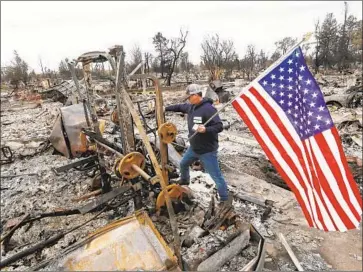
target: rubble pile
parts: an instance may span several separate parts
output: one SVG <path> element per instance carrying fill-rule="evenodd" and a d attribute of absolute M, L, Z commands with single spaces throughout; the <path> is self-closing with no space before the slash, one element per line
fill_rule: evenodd
<path fill-rule="evenodd" d="M 2 211 L 1 226 L 1 232 L 5 234 L 8 230 L 7 225 L 10 219 L 19 220 L 23 215 L 28 214 L 34 216 L 53 211 L 70 210 L 79 207 L 82 203 L 73 202 L 73 199 L 84 194 L 91 189 L 93 179 L 82 173 L 73 169 L 57 175 L 52 169 L 79 159 L 70 160 L 56 153 L 51 146 L 46 149 L 42 148 L 40 139 L 47 140 L 47 136 L 51 133 L 53 125 L 62 104 L 58 102 L 44 101 L 40 107 L 33 108 L 32 104 L 24 105 L 20 108 L 10 107 L 3 110 L 2 114 L 5 121 L 2 125 L 2 140 L 15 152 L 15 162 L 1 166 L 1 207 Z M 32 223 L 19 228 L 14 234 L 2 252 L 3 258 L 7 258 L 30 247 L 39 241 L 44 240 L 58 233 L 72 228 L 92 217 L 92 213 L 83 215 L 73 215 L 43 218 Z M 39 253 L 24 258 L 8 267 L 9 270 L 21 270 L 33 267 L 39 262 L 56 256 L 62 250 L 85 237 L 91 232 L 117 218 L 121 218 L 133 213 L 133 203 L 131 201 L 117 209 L 106 212 L 101 216 L 85 226 L 67 235 L 53 246 L 46 248 Z M 217 196 L 214 184 L 207 175 L 201 172 L 193 172 L 194 178 L 191 187 L 195 194 L 197 206 L 193 210 L 193 216 L 185 218 L 186 212 L 177 214 L 180 224 L 181 234 L 185 234 L 189 228 L 200 222 L 208 207 L 212 195 Z M 206 236 L 205 247 L 209 246 L 214 250 L 223 245 L 223 236 L 231 230 L 226 231 L 218 230 L 214 236 Z M 235 208 L 244 222 L 254 217 L 256 209 L 245 209 L 247 204 L 241 203 L 237 200 Z M 173 241 L 170 226 L 167 222 L 160 225 L 156 222 L 157 227 L 167 241 Z M 244 258 L 245 264 L 253 259 L 257 254 L 245 256 L 242 253 L 230 261 L 234 266 Z M 183 248 L 185 255 L 193 256 L 192 252 L 196 247 L 203 248 L 203 237 L 196 241 L 191 249 Z M 113 126 L 111 122 L 107 122 L 104 137 L 110 139 Z M 180 135 L 187 135 L 182 117 L 179 124 L 185 129 L 180 131 Z M 173 95 L 165 95 L 168 101 L 179 100 Z M 21 139 L 20 144 L 11 141 Z M 250 212 L 248 216 L 246 210 Z"/>
<path fill-rule="evenodd" d="M 233 210 L 235 214 L 235 224 L 228 226 L 223 226 L 216 231 L 210 232 L 204 229 L 203 224 L 211 202 L 212 197 L 216 198 L 217 196 L 215 185 L 213 181 L 208 175 L 200 171 L 191 171 L 191 184 L 189 187 L 193 193 L 193 200 L 194 204 L 187 211 L 178 213 L 177 217 L 179 229 L 183 241 L 182 246 L 182 251 L 183 261 L 189 270 L 196 270 L 201 261 L 206 259 L 214 253 L 228 244 L 238 233 L 238 229 L 242 223 L 248 225 L 250 221 L 256 226 L 261 226 L 261 216 L 265 209 L 254 204 L 240 201 L 238 198 L 234 198 L 233 206 Z M 225 263 L 221 269 L 224 271 L 239 271 L 257 256 L 258 244 L 254 241 L 250 241 L 246 247 L 238 254 Z M 172 242 L 172 236 L 171 229 L 165 217 L 155 218 L 154 222 L 156 226 L 168 242 Z M 194 238 L 191 245 L 190 237 Z M 234 188 L 230 188 L 232 192 Z M 262 228 L 258 227 L 259 231 Z"/>
<path fill-rule="evenodd" d="M 80 159 L 69 159 L 58 154 L 50 144 L 48 139 L 62 103 L 46 99 L 40 102 L 21 102 L 8 97 L 2 99 L 1 121 L 1 144 L 10 147 L 14 154 L 14 162 L 1 165 L 1 215 L 0 230 L 1 234 L 7 233 L 11 220 L 19 221 L 21 217 L 27 214 L 34 216 L 50 212 L 77 209 L 88 201 L 75 201 L 76 198 L 94 190 L 94 177 L 73 169 L 57 175 L 52 169 Z M 295 226 L 292 219 L 286 223 L 281 218 L 288 215 L 289 209 L 273 204 L 263 205 L 247 193 L 243 177 L 236 184 L 229 184 L 229 189 L 233 194 L 233 210 L 213 231 L 206 226 L 211 206 L 216 214 L 217 191 L 211 178 L 202 170 L 191 172 L 191 180 L 192 202 L 183 202 L 176 216 L 182 243 L 181 253 L 184 266 L 189 270 L 197 270 L 199 264 L 226 246 L 251 224 L 267 242 L 276 244 L 277 235 L 284 225 Z M 260 193 L 281 194 L 281 187 L 290 190 L 276 172 L 249 130 L 232 107 L 228 107 L 219 115 L 227 128 L 220 135 L 219 159 L 222 170 L 228 177 L 228 173 L 245 173 L 266 182 L 261 187 Z M 2 245 L 2 258 L 7 258 L 63 231 L 69 230 L 92 218 L 94 214 L 87 213 L 62 216 L 46 217 L 21 227 L 15 232 L 7 243 Z M 131 200 L 126 203 L 103 213 L 88 224 L 66 235 L 53 245 L 8 266 L 6 270 L 23 270 L 31 268 L 43 261 L 57 256 L 66 248 L 86 238 L 88 234 L 113 221 L 131 214 L 135 211 L 134 202 Z M 356 180 L 362 187 L 362 112 L 360 108 L 330 108 L 332 116 L 341 136 L 344 149 Z M 317 252 L 321 241 L 292 228 L 286 236 L 305 270 L 327 270 L 331 268 Z M 258 256 L 259 244 L 253 239 L 249 239 L 247 244 L 220 267 L 221 271 L 240 271 Z M 152 221 L 167 243 L 171 245 L 174 239 L 165 207 L 157 214 L 151 204 L 146 206 Z M 277 254 L 268 251 L 265 262 L 265 271 L 281 270 L 294 271 L 295 267 L 288 255 Z M 179 138 L 186 140 L 188 136 L 185 115 L 166 113 L 166 120 L 176 125 Z M 332 90 L 339 92 L 345 90 L 349 82 L 335 83 L 341 77 L 323 76 L 319 79 L 328 94 Z M 155 95 L 142 94 L 132 95 L 133 101 L 143 101 L 139 104 L 145 115 L 152 115 L 155 107 L 153 100 L 148 100 Z M 181 102 L 184 90 L 163 92 L 164 106 Z M 112 142 L 116 134 L 108 113 L 99 119 L 107 120 L 103 137 Z M 110 86 L 97 81 L 97 91 L 101 96 Z M 106 166 L 111 169 L 115 157 L 106 155 Z M 233 98 L 240 90 L 240 87 L 227 88 Z M 112 107 L 117 103 L 112 99 L 107 99 L 107 106 Z M 174 80 L 183 81 L 184 75 L 178 75 Z M 250 196 L 247 201 L 240 194 Z M 199 76 L 191 79 L 196 81 L 204 75 Z M 270 182 L 279 186 L 270 187 Z M 284 251 L 281 245 L 276 250 Z M 117 185 L 113 179 L 110 185 Z M 217 109 L 224 105 L 218 104 Z"/>
<path fill-rule="evenodd" d="M 1 139 L 2 144 L 9 146 L 13 151 L 15 155 L 26 156 L 34 154 L 47 144 L 48 138 L 53 127 L 54 121 L 62 104 L 58 102 L 51 102 L 47 103 L 33 104 L 35 103 L 17 104 L 13 103 L 11 107 L 2 108 Z"/>

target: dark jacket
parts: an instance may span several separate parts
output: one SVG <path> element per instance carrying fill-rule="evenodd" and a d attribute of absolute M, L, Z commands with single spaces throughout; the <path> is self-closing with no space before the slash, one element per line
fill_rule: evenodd
<path fill-rule="evenodd" d="M 194 124 L 199 125 L 203 124 L 217 111 L 213 105 L 213 101 L 209 99 L 204 98 L 201 104 L 193 105 L 188 103 L 182 104 L 172 105 L 165 108 L 166 111 L 180 112 L 188 114 L 188 123 L 189 137 L 193 135 L 195 131 L 193 128 Z M 223 130 L 223 125 L 218 114 L 206 125 L 206 133 L 198 133 L 190 140 L 190 144 L 193 151 L 198 154 L 202 154 L 218 150 L 218 133 Z"/>

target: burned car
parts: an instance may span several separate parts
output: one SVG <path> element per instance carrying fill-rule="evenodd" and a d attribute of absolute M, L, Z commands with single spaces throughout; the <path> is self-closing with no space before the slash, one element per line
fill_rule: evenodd
<path fill-rule="evenodd" d="M 349 108 L 353 108 L 362 107 L 363 105 L 363 88 L 362 84 L 361 84 L 357 86 L 353 86 L 344 91 L 344 93 L 325 96 L 325 101 L 328 107 L 329 106 L 334 106 L 338 108 L 345 107 Z"/>

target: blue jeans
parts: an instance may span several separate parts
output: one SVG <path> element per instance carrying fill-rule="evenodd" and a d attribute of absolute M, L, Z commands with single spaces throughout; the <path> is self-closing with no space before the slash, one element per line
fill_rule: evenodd
<path fill-rule="evenodd" d="M 217 151 L 207 153 L 203 154 L 197 154 L 189 147 L 185 153 L 180 163 L 181 180 L 184 182 L 189 182 L 190 180 L 189 166 L 196 160 L 199 159 L 202 163 L 206 171 L 211 177 L 214 181 L 216 185 L 221 202 L 222 201 L 226 201 L 228 198 L 228 193 L 227 186 L 218 164 L 217 155 Z"/>

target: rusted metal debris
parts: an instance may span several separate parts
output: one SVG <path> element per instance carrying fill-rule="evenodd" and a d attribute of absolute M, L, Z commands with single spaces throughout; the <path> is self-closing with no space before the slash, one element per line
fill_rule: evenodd
<path fill-rule="evenodd" d="M 122 270 L 133 271 L 137 270 L 146 271 L 153 271 L 178 270 L 178 263 L 173 253 L 155 227 L 145 211 L 139 211 L 133 215 L 113 222 L 91 234 L 85 242 L 78 245 L 69 250 L 61 257 L 53 261 L 49 266 L 57 270 L 80 271 L 109 271 Z"/>
<path fill-rule="evenodd" d="M 82 128 L 87 127 L 86 117 L 85 119 L 84 109 L 82 104 L 77 104 L 65 107 L 62 107 L 54 125 L 53 130 L 49 138 L 50 141 L 56 150 L 57 150 L 65 156 L 69 158 L 73 158 L 78 157 L 87 151 L 87 148 L 81 138 L 80 135 Z"/>
<path fill-rule="evenodd" d="M 66 80 L 62 82 L 45 90 L 40 92 L 42 99 L 51 99 L 54 101 L 58 101 L 65 105 L 72 105 L 72 99 L 74 103 L 73 96 L 77 90 L 77 87 L 73 80 Z M 84 87 L 81 93 L 85 93 Z"/>
<path fill-rule="evenodd" d="M 169 171 L 176 171 L 168 165 L 168 143 L 175 140 L 176 132 L 175 127 L 171 124 L 165 126 L 162 97 L 157 78 L 149 75 L 139 75 L 129 76 L 130 79 L 137 78 L 153 80 L 155 88 L 156 120 L 157 126 L 154 131 L 155 139 L 157 143 L 159 156 L 155 155 L 155 144 L 152 146 L 143 125 L 125 88 L 126 79 L 123 46 L 112 48 L 109 54 L 98 51 L 85 53 L 78 58 L 76 62 L 81 62 L 83 66 L 85 87 L 87 100 L 82 105 L 81 103 L 62 108 L 51 138 L 56 149 L 68 157 L 76 157 L 88 151 L 97 155 L 96 168 L 101 174 L 102 189 L 108 187 L 110 174 L 106 172 L 103 150 L 111 151 L 118 158 L 112 169 L 117 178 L 132 181 L 133 186 L 124 186 L 111 190 L 102 190 L 103 194 L 84 207 L 79 209 L 82 213 L 90 212 L 118 195 L 132 189 L 136 208 L 140 208 L 141 198 L 137 198 L 143 186 L 140 182 L 140 176 L 154 186 L 161 186 L 161 192 L 168 211 L 174 235 L 174 251 L 181 265 L 180 248 L 180 242 L 172 206 L 167 188 Z M 122 148 L 109 142 L 102 137 L 96 109 L 97 105 L 90 70 L 91 63 L 103 62 L 109 61 L 116 75 L 116 82 L 115 87 L 117 120 L 113 118 L 119 128 Z M 81 162 L 59 167 L 58 172 L 75 167 L 82 167 L 88 164 Z M 145 165 L 145 156 L 136 151 L 137 144 L 140 149 L 140 143 L 143 144 L 142 151 L 149 159 L 148 173 L 144 171 Z M 78 118 L 70 120 L 68 112 L 78 112 Z M 140 137 L 137 141 L 134 134 L 134 125 L 138 128 Z M 78 81 L 74 78 L 76 88 L 80 99 L 79 85 Z M 91 145 L 97 147 L 90 150 Z M 131 158 L 141 158 L 141 160 L 135 160 Z M 68 63 L 74 67 L 75 63 Z M 139 108 L 140 114 L 142 115 L 140 107 Z"/>
<path fill-rule="evenodd" d="M 92 169 L 96 167 L 97 167 L 97 163 L 98 157 L 95 155 L 84 158 L 83 158 L 69 164 L 64 165 L 59 167 L 53 168 L 51 169 L 58 175 L 63 172 L 67 171 L 71 169 L 75 169 L 77 170 L 84 171 Z"/>
<path fill-rule="evenodd" d="M 85 53 L 78 57 L 77 61 L 85 64 L 96 63 L 101 63 L 109 60 L 111 56 L 107 53 L 104 51 L 93 51 Z"/>
<path fill-rule="evenodd" d="M 357 86 L 353 86 L 345 90 L 344 93 L 340 94 L 329 95 L 324 97 L 327 106 L 335 106 L 339 108 L 342 107 L 353 108 L 362 107 L 363 105 L 363 88 L 362 84 Z"/>

